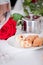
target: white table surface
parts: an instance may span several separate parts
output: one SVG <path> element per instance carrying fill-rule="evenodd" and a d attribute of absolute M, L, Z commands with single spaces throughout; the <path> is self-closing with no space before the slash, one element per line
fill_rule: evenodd
<path fill-rule="evenodd" d="M 25 51 L 17 49 L 9 45 L 8 45 L 6 41 L 1 41 L 0 39 L 0 65 L 43 65 L 43 49 L 35 50 L 29 50 Z"/>
<path fill-rule="evenodd" d="M 39 49 L 39 50 L 27 50 L 27 51 L 21 51 L 21 50 L 17 49 L 9 45 L 7 42 L 8 41 L 0 40 L 0 65 L 43 65 L 43 49 Z M 12 11 L 12 14 L 14 11 L 18 12 L 18 11 L 21 12 L 22 15 L 23 10 L 21 9 L 20 10 L 16 10 L 17 8 L 16 8 L 18 6 L 17 4 L 18 4 L 18 2 L 16 3 L 15 10 Z M 17 33 L 16 34 L 19 34 L 19 32 L 22 33 L 20 29 L 19 32 L 17 31 Z M 20 2 L 20 0 L 18 0 Z M 18 7 L 18 8 L 20 8 Z M 43 35 L 43 33 L 42 34 Z"/>

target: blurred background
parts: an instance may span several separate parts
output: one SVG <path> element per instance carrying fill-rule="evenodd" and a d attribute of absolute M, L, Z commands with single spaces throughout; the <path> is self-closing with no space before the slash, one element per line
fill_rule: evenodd
<path fill-rule="evenodd" d="M 12 9 L 14 6 L 17 1 L 18 0 L 10 0 L 11 4 Z"/>

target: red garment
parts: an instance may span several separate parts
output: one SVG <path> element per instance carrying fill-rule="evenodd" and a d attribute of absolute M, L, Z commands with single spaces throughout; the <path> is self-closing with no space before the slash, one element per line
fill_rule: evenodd
<path fill-rule="evenodd" d="M 0 39 L 5 39 L 6 40 L 7 39 L 16 33 L 16 21 L 14 21 L 11 17 L 7 22 L 0 30 Z"/>

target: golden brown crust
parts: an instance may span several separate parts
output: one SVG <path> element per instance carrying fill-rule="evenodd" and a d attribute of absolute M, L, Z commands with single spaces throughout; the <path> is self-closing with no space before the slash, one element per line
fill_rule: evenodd
<path fill-rule="evenodd" d="M 33 43 L 33 47 L 35 47 L 42 46 L 42 42 L 41 38 L 36 38 Z"/>
<path fill-rule="evenodd" d="M 33 40 L 40 36 L 36 35 L 30 35 L 26 37 L 26 40 L 30 40 L 31 42 L 35 41 Z"/>
<path fill-rule="evenodd" d="M 21 47 L 25 48 L 34 47 L 42 46 L 43 42 L 43 38 L 42 38 L 37 35 L 30 35 L 26 37 L 22 35 L 19 36 L 20 42 Z"/>
<path fill-rule="evenodd" d="M 30 41 L 25 41 L 24 48 L 27 48 L 32 47 L 32 42 Z"/>
<path fill-rule="evenodd" d="M 42 43 L 43 46 L 43 37 L 41 37 Z"/>

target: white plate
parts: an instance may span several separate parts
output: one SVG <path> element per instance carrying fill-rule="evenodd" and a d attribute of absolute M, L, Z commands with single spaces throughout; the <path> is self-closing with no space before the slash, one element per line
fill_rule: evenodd
<path fill-rule="evenodd" d="M 16 38 L 19 36 L 17 35 L 10 37 L 7 41 L 9 44 L 10 45 L 14 47 L 15 48 L 17 48 L 23 50 L 34 50 L 43 48 L 43 46 L 39 47 L 35 47 L 27 48 L 22 48 L 21 49 L 20 44 Z M 37 35 L 41 36 L 38 34 L 21 34 L 25 36 L 32 35 Z M 20 34 L 19 33 L 19 35 L 20 35 Z"/>

